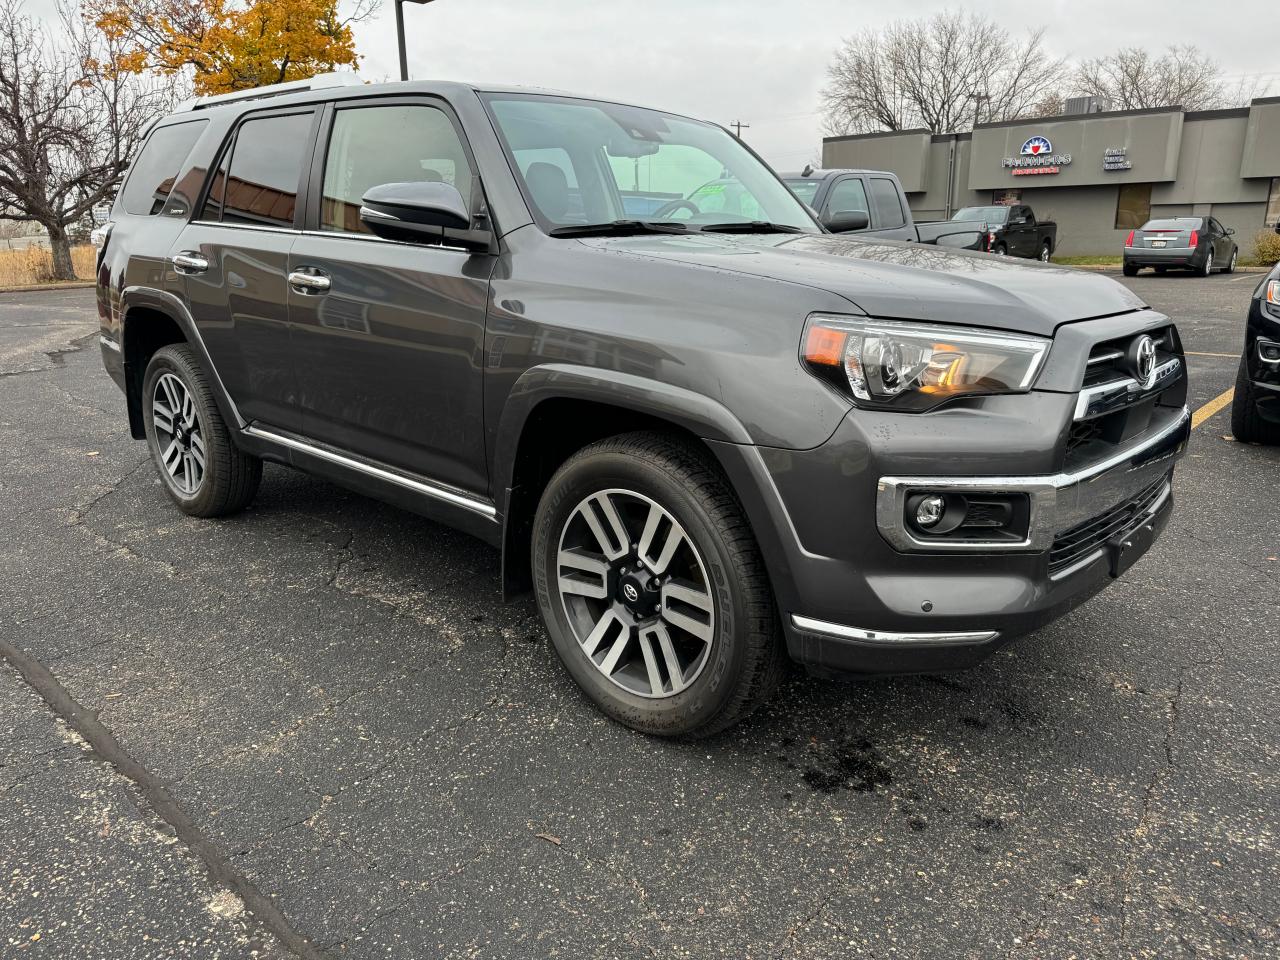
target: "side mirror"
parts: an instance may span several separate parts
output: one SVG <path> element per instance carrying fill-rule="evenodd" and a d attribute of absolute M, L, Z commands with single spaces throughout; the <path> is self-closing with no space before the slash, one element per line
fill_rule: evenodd
<path fill-rule="evenodd" d="M 824 221 L 824 225 L 832 232 L 839 233 L 866 229 L 869 225 L 869 215 L 866 211 L 855 210 L 853 211 L 840 211 L 828 214 Z"/>
<path fill-rule="evenodd" d="M 1227 236 L 1233 236 L 1236 232 L 1234 228 L 1227 227 L 1223 233 Z"/>
<path fill-rule="evenodd" d="M 454 185 L 433 181 L 384 184 L 372 187 L 361 197 L 360 220 L 375 235 L 388 239 L 410 242 L 437 242 L 443 239 L 443 229 L 466 230 L 471 229 L 471 218 L 465 201 Z"/>

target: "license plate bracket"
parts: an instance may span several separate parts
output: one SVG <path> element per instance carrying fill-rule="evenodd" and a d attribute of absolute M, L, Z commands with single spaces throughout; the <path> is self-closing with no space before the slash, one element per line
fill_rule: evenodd
<path fill-rule="evenodd" d="M 1118 577 L 1125 573 L 1152 545 L 1156 537 L 1155 522 L 1154 518 L 1149 518 L 1139 526 L 1111 539 L 1107 545 L 1111 577 Z"/>

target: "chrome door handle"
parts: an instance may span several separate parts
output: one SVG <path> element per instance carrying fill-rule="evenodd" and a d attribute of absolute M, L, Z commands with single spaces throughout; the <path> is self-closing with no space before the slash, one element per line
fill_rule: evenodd
<path fill-rule="evenodd" d="M 199 254 L 183 252 L 175 254 L 171 258 L 171 262 L 177 271 L 181 273 L 201 273 L 207 271 L 209 267 L 209 261 Z"/>
<path fill-rule="evenodd" d="M 310 293 L 317 293 L 327 291 L 331 288 L 331 280 L 326 276 L 317 274 L 295 271 L 288 274 L 288 281 L 290 285 Z"/>

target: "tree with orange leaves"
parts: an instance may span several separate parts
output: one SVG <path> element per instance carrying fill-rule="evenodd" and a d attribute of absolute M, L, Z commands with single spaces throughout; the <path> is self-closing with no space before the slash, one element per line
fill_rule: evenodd
<path fill-rule="evenodd" d="M 338 12 L 339 0 L 89 0 L 88 9 L 98 28 L 122 50 L 114 66 L 123 72 L 140 73 L 151 69 L 169 75 L 190 72 L 196 94 L 215 94 L 305 78 L 344 67 L 354 69 L 358 62 L 351 25 L 373 14 L 377 0 L 360 0 L 347 17 Z"/>

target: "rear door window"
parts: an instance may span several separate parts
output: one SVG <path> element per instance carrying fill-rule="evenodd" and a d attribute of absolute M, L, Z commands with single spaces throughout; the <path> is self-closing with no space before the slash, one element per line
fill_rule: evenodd
<path fill-rule="evenodd" d="M 305 113 L 255 118 L 241 124 L 235 138 L 223 191 L 221 222 L 283 227 L 294 227 L 299 188 L 304 160 L 309 155 L 310 137 L 313 113 L 309 111 Z"/>
<path fill-rule="evenodd" d="M 885 178 L 872 177 L 869 181 L 871 198 L 875 208 L 875 227 L 879 229 L 890 229 L 903 226 L 906 222 L 898 190 L 894 182 Z"/>
<path fill-rule="evenodd" d="M 151 134 L 134 164 L 122 193 L 121 202 L 126 213 L 141 216 L 154 216 L 161 212 L 179 174 L 196 141 L 207 124 L 208 120 L 197 120 L 160 127 Z"/>

